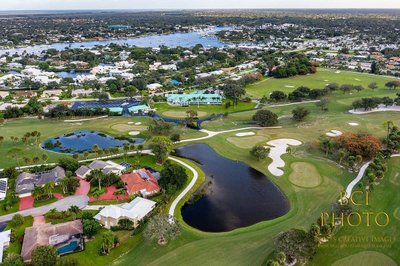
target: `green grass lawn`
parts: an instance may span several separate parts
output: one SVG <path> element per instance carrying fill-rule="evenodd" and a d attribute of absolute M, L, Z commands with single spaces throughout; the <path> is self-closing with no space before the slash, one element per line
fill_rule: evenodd
<path fill-rule="evenodd" d="M 225 104 L 217 105 L 193 105 L 188 107 L 172 106 L 167 103 L 155 103 L 154 106 L 156 112 L 167 117 L 178 118 L 182 118 L 186 117 L 186 111 L 193 110 L 199 112 L 199 117 L 205 117 L 214 114 L 244 110 L 254 108 L 256 104 L 252 103 L 238 102 L 237 106 L 233 107 L 225 108 Z"/>
<path fill-rule="evenodd" d="M 120 256 L 136 246 L 143 240 L 138 236 L 131 236 L 132 233 L 129 231 L 118 231 L 113 233 L 119 237 L 120 243 L 116 248 L 112 249 L 110 253 L 106 256 L 100 256 L 99 251 L 101 244 L 101 234 L 107 230 L 102 228 L 98 233 L 93 239 L 86 242 L 84 251 L 71 254 L 64 257 L 68 258 L 75 259 L 79 262 L 79 265 L 109 265 Z"/>
<path fill-rule="evenodd" d="M 62 120 L 48 119 L 39 120 L 34 118 L 25 118 L 12 120 L 8 120 L 5 124 L 0 125 L 0 136 L 4 136 L 4 141 L 0 142 L 0 158 L 5 158 L 0 161 L 0 169 L 13 166 L 25 165 L 23 158 L 41 157 L 43 154 L 47 154 L 49 158 L 48 162 L 56 162 L 62 157 L 69 155 L 48 151 L 41 148 L 39 144 L 50 138 L 54 137 L 61 134 L 68 133 L 78 130 L 92 130 L 97 131 L 114 136 L 122 136 L 129 137 L 128 132 L 138 126 L 130 124 L 127 122 L 142 123 L 139 127 L 146 128 L 152 122 L 151 118 L 145 117 L 110 117 L 102 119 L 90 121 L 67 123 Z M 38 143 L 33 143 L 25 145 L 20 141 L 15 142 L 11 140 L 11 136 L 21 138 L 27 132 L 31 132 L 36 130 L 40 132 L 41 136 Z M 174 132 L 179 133 L 182 139 L 205 136 L 204 133 L 184 127 L 176 126 Z M 12 157 L 9 151 L 16 148 L 21 150 L 16 157 Z M 143 137 L 141 134 L 137 137 Z M 84 159 L 81 155 L 80 159 Z"/>
<path fill-rule="evenodd" d="M 379 265 L 398 265 L 400 262 L 400 241 L 399 237 L 400 232 L 399 221 L 395 216 L 396 209 L 400 206 L 400 195 L 398 192 L 400 188 L 400 158 L 395 158 L 390 160 L 387 171 L 384 178 L 369 196 L 369 206 L 364 205 L 353 207 L 353 211 L 361 213 L 367 211 L 376 213 L 381 212 L 386 212 L 390 218 L 390 223 L 385 227 L 376 226 L 373 220 L 375 216 L 371 216 L 371 226 L 367 227 L 364 215 L 363 223 L 359 226 L 353 227 L 345 226 L 335 235 L 335 239 L 320 247 L 318 252 L 311 265 L 321 265 L 322 262 L 325 265 L 378 265 L 373 263 L 379 261 Z M 348 237 L 360 237 L 358 241 L 351 241 Z M 355 263 L 356 259 L 367 262 L 364 264 Z"/>
<path fill-rule="evenodd" d="M 384 88 L 385 83 L 394 79 L 389 77 L 365 74 L 361 73 L 346 71 L 341 71 L 337 74 L 337 70 L 318 68 L 317 73 L 303 76 L 297 76 L 283 79 L 269 78 L 250 85 L 246 87 L 247 94 L 253 98 L 260 98 L 265 95 L 268 97 L 271 92 L 278 90 L 288 93 L 301 86 L 305 86 L 311 88 L 317 88 L 322 89 L 329 83 L 347 84 L 360 85 L 364 86 L 364 88 L 370 90 L 367 86 L 372 82 L 377 82 L 380 89 Z"/>
<path fill-rule="evenodd" d="M 125 203 L 130 201 L 128 200 L 95 200 L 97 201 L 89 202 L 88 205 L 111 205 Z"/>
<path fill-rule="evenodd" d="M 13 229 L 15 232 L 16 237 L 14 242 L 10 243 L 10 245 L 7 249 L 7 253 L 13 253 L 20 254 L 22 246 L 22 244 L 20 241 L 25 232 L 25 228 L 32 226 L 33 222 L 33 217 L 31 216 L 24 216 L 24 223 L 21 225 L 14 228 L 13 228 L 9 223 L 5 229 L 6 230 Z"/>
<path fill-rule="evenodd" d="M 282 217 L 225 233 L 206 233 L 192 228 L 183 222 L 180 212 L 176 214 L 182 226 L 182 234 L 175 240 L 164 246 L 158 246 L 144 241 L 141 235 L 132 237 L 126 233 L 121 236 L 121 245 L 108 256 L 98 256 L 99 238 L 88 242 L 86 251 L 67 256 L 76 258 L 83 264 L 109 265 L 113 261 L 120 265 L 262 265 L 274 249 L 274 237 L 283 231 L 293 228 L 307 229 L 320 215 L 321 211 L 329 211 L 339 194 L 356 175 L 347 171 L 325 157 L 318 147 L 318 137 L 333 129 L 346 132 L 370 133 L 382 138 L 386 132 L 382 122 L 389 120 L 400 126 L 400 114 L 395 112 L 375 113 L 363 115 L 353 115 L 348 113 L 352 101 L 362 97 L 381 96 L 395 96 L 396 91 L 388 91 L 381 86 L 389 79 L 383 77 L 342 71 L 338 75 L 334 71 L 321 69 L 317 74 L 281 80 L 271 79 L 247 87 L 248 93 L 258 98 L 276 89 L 281 89 L 287 92 L 294 90 L 286 86 L 306 86 L 319 88 L 325 84 L 331 82 L 356 84 L 360 82 L 365 87 L 372 81 L 377 81 L 380 88 L 374 92 L 367 88 L 359 93 L 345 94 L 341 92 L 333 92 L 330 96 L 329 112 L 322 111 L 313 103 L 301 104 L 312 112 L 305 121 L 296 124 L 291 118 L 291 111 L 296 107 L 292 106 L 273 107 L 269 106 L 263 107 L 274 112 L 280 117 L 279 121 L 280 129 L 243 130 L 256 132 L 256 136 L 241 138 L 235 136 L 236 132 L 226 133 L 201 141 L 211 146 L 216 152 L 225 157 L 243 162 L 265 174 L 286 196 L 290 204 L 290 211 Z M 399 236 L 398 216 L 400 220 L 399 197 L 399 185 L 400 159 L 392 159 L 384 179 L 371 196 L 371 205 L 376 211 L 383 210 L 390 213 L 393 222 L 384 230 L 375 227 L 343 228 L 336 237 L 359 235 L 380 235 Z M 22 119 L 8 122 L 0 130 L 7 140 L 2 145 L 10 145 L 10 135 L 22 136 L 26 131 L 38 130 L 42 132 L 42 140 L 46 138 L 78 129 L 98 130 L 113 135 L 122 133 L 115 128 L 117 124 L 127 124 L 132 118 L 117 117 L 106 120 L 85 122 L 80 125 L 65 125 L 60 121 Z M 253 144 L 278 138 L 292 138 L 300 140 L 303 144 L 294 148 L 293 153 L 284 155 L 285 162 L 284 175 L 278 178 L 272 176 L 266 168 L 272 159 L 256 160 L 248 153 Z M 366 250 L 360 247 L 343 248 L 333 241 L 321 246 L 311 265 L 330 265 L 344 258 L 355 264 L 352 256 Z M 207 130 L 220 130 L 248 126 L 254 111 L 233 114 L 202 124 Z M 299 163 L 311 165 L 321 178 L 319 185 L 305 188 L 291 183 L 290 176 L 302 179 L 309 172 L 292 166 Z M 399 264 L 400 245 L 397 239 L 388 247 L 376 246 L 367 249 L 382 254 L 381 261 L 387 256 Z M 162 166 L 155 164 L 153 156 L 143 156 L 139 161 L 139 166 L 150 166 L 160 171 Z M 165 104 L 156 104 L 164 111 L 182 111 L 186 107 L 172 107 Z M 116 159 L 117 162 L 126 161 L 134 165 L 138 158 L 132 157 Z M 33 146 L 24 148 L 29 155 L 42 151 Z M 197 110 L 216 114 L 216 109 L 206 110 L 214 106 L 202 106 Z M 193 191 L 205 180 L 202 171 Z M 195 131 L 189 131 L 181 137 L 203 135 Z M 0 156 L 7 158 L 6 152 L 7 149 L 0 148 Z M 178 205 L 180 208 L 191 195 L 187 195 Z M 56 160 L 61 155 L 51 154 L 50 161 Z M 0 167 L 11 163 L 9 158 L 6 162 L 0 161 Z M 354 122 L 360 125 L 355 127 L 350 126 L 348 122 Z M 372 260 L 375 253 L 371 252 L 367 254 Z M 189 143 L 183 143 L 176 146 L 189 145 Z"/>
<path fill-rule="evenodd" d="M 53 196 L 54 197 L 42 199 L 40 200 L 36 200 L 36 198 L 33 204 L 33 207 L 38 207 L 50 204 L 56 202 L 58 199 L 57 198 Z"/>

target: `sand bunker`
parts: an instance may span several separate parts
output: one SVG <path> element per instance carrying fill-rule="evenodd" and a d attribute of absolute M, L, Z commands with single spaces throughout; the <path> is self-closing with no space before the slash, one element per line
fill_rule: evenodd
<path fill-rule="evenodd" d="M 359 126 L 359 124 L 354 122 L 349 122 L 348 125 L 353 126 Z"/>
<path fill-rule="evenodd" d="M 290 88 L 294 88 L 296 86 L 286 85 L 285 86 L 285 87 Z"/>
<path fill-rule="evenodd" d="M 134 136 L 141 134 L 140 133 L 140 131 L 132 131 L 128 133 L 129 135 Z"/>
<path fill-rule="evenodd" d="M 354 79 L 357 81 L 362 81 L 360 79 L 356 78 Z"/>
<path fill-rule="evenodd" d="M 337 137 L 342 135 L 343 133 L 341 131 L 337 130 L 331 130 L 331 131 L 326 133 L 327 136 L 332 137 Z"/>
<path fill-rule="evenodd" d="M 128 122 L 129 126 L 130 125 L 134 124 L 134 122 Z"/>
<path fill-rule="evenodd" d="M 242 133 L 238 133 L 235 135 L 239 137 L 248 136 L 252 136 L 256 134 L 253 132 L 240 132 Z"/>
<path fill-rule="evenodd" d="M 341 71 L 337 71 L 334 73 L 338 74 L 342 72 Z"/>
<path fill-rule="evenodd" d="M 136 122 L 135 125 L 141 125 L 143 123 L 139 122 Z"/>
<path fill-rule="evenodd" d="M 285 162 L 282 160 L 281 156 L 286 153 L 287 153 L 287 149 L 289 145 L 292 146 L 297 146 L 303 144 L 299 141 L 294 139 L 275 139 L 277 140 L 272 140 L 266 143 L 269 147 L 270 145 L 270 151 L 269 156 L 272 160 L 271 164 L 268 166 L 268 170 L 275 176 L 281 176 L 285 173 L 279 168 L 283 168 L 285 166 Z"/>

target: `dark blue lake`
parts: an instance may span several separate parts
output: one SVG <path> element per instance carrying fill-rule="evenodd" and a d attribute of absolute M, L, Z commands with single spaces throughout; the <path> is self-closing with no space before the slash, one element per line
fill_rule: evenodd
<path fill-rule="evenodd" d="M 238 228 L 252 225 L 262 221 L 275 219 L 287 213 L 289 209 L 288 201 L 275 184 L 270 181 L 265 175 L 243 163 L 225 158 L 219 155 L 207 145 L 203 144 L 194 144 L 177 149 L 177 154 L 185 158 L 193 159 L 204 172 L 207 178 L 201 190 L 205 191 L 203 196 L 192 204 L 186 203 L 181 210 L 184 221 L 191 226 L 203 231 L 210 232 L 223 232 L 232 230 Z"/>
<path fill-rule="evenodd" d="M 101 149 L 117 147 L 121 147 L 125 144 L 140 144 L 144 143 L 144 139 L 140 138 L 135 138 L 119 139 L 99 132 L 86 130 L 82 130 L 66 134 L 63 134 L 47 140 L 41 144 L 42 148 L 45 149 L 57 152 L 64 153 L 74 154 L 92 150 L 93 145 L 97 144 Z"/>

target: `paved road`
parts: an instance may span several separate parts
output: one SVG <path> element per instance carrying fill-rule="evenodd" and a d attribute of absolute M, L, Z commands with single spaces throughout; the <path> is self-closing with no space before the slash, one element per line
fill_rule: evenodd
<path fill-rule="evenodd" d="M 79 207 L 81 209 L 85 208 L 88 204 L 89 199 L 88 197 L 84 195 L 79 195 L 81 196 L 71 196 L 57 201 L 51 204 L 35 208 L 19 211 L 18 212 L 6 215 L 0 216 L 0 223 L 3 222 L 10 221 L 15 214 L 20 214 L 24 216 L 32 215 L 33 216 L 38 216 L 43 215 L 53 208 L 55 208 L 60 211 L 64 211 L 68 209 L 70 206 L 75 205 Z"/>

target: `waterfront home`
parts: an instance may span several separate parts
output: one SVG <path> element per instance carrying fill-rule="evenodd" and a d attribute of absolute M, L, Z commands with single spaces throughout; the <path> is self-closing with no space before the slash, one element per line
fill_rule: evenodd
<path fill-rule="evenodd" d="M 25 233 L 22 245 L 21 256 L 25 262 L 29 262 L 31 259 L 33 250 L 38 246 L 49 245 L 54 246 L 57 250 L 57 254 L 62 255 L 72 253 L 76 251 L 83 250 L 84 246 L 83 232 L 83 228 L 81 220 L 74 220 L 66 223 L 58 224 L 53 225 L 48 223 L 35 226 L 29 227 L 25 229 Z"/>
<path fill-rule="evenodd" d="M 155 176 L 148 169 L 142 168 L 143 169 L 136 170 L 130 173 L 121 176 L 122 181 L 125 183 L 127 192 L 129 195 L 136 194 L 140 194 L 144 197 L 148 197 L 160 192 L 160 188 L 157 180 Z"/>
<path fill-rule="evenodd" d="M 110 229 L 113 226 L 118 226 L 118 222 L 122 219 L 128 219 L 132 221 L 134 225 L 132 226 L 137 227 L 140 221 L 145 217 L 155 208 L 156 202 L 144 198 L 138 197 L 133 200 L 120 206 L 114 205 L 109 205 L 103 208 L 94 218 L 106 228 Z"/>
<path fill-rule="evenodd" d="M 91 173 L 92 169 L 84 165 L 80 167 L 75 171 L 76 176 L 82 179 L 84 179 Z"/>
<path fill-rule="evenodd" d="M 62 167 L 58 166 L 50 170 L 37 173 L 24 172 L 19 175 L 16 180 L 16 192 L 20 197 L 29 196 L 36 186 L 43 186 L 49 182 L 54 182 L 56 185 L 59 181 L 59 180 L 65 177 L 65 171 Z"/>
<path fill-rule="evenodd" d="M 102 171 L 104 174 L 108 174 L 113 173 L 117 175 L 121 175 L 124 170 L 126 170 L 127 169 L 123 166 L 119 164 L 109 160 L 107 161 L 95 160 L 87 166 L 89 168 L 93 170 L 97 169 L 102 170 Z"/>
<path fill-rule="evenodd" d="M 5 249 L 9 246 L 10 242 L 11 229 L 6 231 L 0 232 L 0 263 L 2 263 L 3 259 L 3 253 Z"/>

